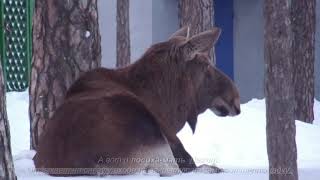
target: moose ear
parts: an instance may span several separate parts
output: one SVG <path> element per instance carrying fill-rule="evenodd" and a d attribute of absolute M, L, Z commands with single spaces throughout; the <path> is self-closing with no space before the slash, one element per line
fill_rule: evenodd
<path fill-rule="evenodd" d="M 183 46 L 184 51 L 187 55 L 188 56 L 193 56 L 194 54 L 201 53 L 209 52 L 209 51 L 217 41 L 218 40 L 221 33 L 221 29 L 215 27 L 210 30 L 205 31 L 194 36 L 188 40 L 187 41 Z"/>
<path fill-rule="evenodd" d="M 188 38 L 189 32 L 189 27 L 187 26 L 185 26 L 181 28 L 171 35 L 169 39 L 175 38 L 175 37 L 179 36 Z"/>

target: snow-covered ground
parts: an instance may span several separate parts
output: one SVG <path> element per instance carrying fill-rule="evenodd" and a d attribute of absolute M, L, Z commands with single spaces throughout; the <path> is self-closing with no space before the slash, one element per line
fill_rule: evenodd
<path fill-rule="evenodd" d="M 250 180 L 263 179 L 267 180 L 268 176 L 267 169 L 268 165 L 265 130 L 266 123 L 265 114 L 265 101 L 255 99 L 241 106 L 241 115 L 234 117 L 219 118 L 209 111 L 207 111 L 199 116 L 199 120 L 195 134 L 193 134 L 187 125 L 178 135 L 181 139 L 187 150 L 195 159 L 196 163 L 199 165 L 203 163 L 210 164 L 214 164 L 224 169 L 225 173 L 215 174 L 191 173 L 162 178 L 175 180 L 180 179 L 221 179 L 225 180 L 234 179 L 243 179 Z M 8 116 L 10 124 L 12 149 L 16 172 L 18 179 L 25 180 L 47 180 L 52 179 L 81 180 L 104 179 L 157 179 L 160 177 L 156 174 L 141 174 L 130 176 L 123 176 L 117 177 L 113 176 L 101 177 L 81 177 L 63 178 L 51 177 L 42 173 L 35 173 L 32 158 L 35 152 L 28 150 L 30 145 L 29 140 L 28 97 L 27 91 L 22 93 L 7 93 L 7 100 Z M 297 131 L 297 137 L 299 176 L 300 180 L 316 180 L 320 178 L 320 102 L 316 101 L 314 106 L 315 118 L 316 119 L 313 125 L 296 121 Z"/>

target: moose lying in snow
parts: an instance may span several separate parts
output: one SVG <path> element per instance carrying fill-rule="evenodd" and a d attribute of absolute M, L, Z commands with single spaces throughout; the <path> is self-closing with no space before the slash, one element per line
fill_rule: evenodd
<path fill-rule="evenodd" d="M 65 101 L 56 111 L 51 120 L 47 122 L 45 131 L 40 140 L 34 160 L 37 169 L 55 175 L 129 174 L 144 170 L 153 170 L 164 176 L 194 170 L 196 166 L 192 158 L 187 152 L 176 135 L 187 122 L 195 132 L 197 121 L 197 116 L 209 108 L 219 116 L 236 115 L 240 113 L 239 93 L 231 80 L 220 71 L 210 64 L 207 54 L 218 39 L 221 29 L 214 28 L 189 38 L 186 27 L 179 30 L 167 41 L 151 46 L 140 59 L 133 64 L 123 68 L 114 70 L 100 68 L 87 73 L 77 80 L 68 91 Z M 57 173 L 51 168 L 61 168 Z"/>

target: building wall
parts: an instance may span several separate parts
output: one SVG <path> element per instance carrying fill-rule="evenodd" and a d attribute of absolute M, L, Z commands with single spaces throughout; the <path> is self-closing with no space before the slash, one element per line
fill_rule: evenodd
<path fill-rule="evenodd" d="M 153 2 L 149 0 L 130 0 L 130 22 L 131 54 L 131 62 L 136 61 L 145 51 L 152 43 L 152 26 L 153 22 L 152 17 L 152 4 Z"/>
<path fill-rule="evenodd" d="M 115 67 L 116 61 L 116 1 L 118 0 L 99 0 L 98 3 L 99 23 L 101 38 L 102 63 L 101 61 L 102 67 L 106 67 L 111 68 Z"/>
<path fill-rule="evenodd" d="M 253 98 L 264 98 L 264 44 L 263 31 L 264 26 L 263 17 L 263 0 L 234 0 L 234 79 L 239 89 L 242 102 L 246 102 Z M 177 0 L 130 0 L 130 21 L 131 43 L 131 53 L 132 61 L 137 60 L 150 45 L 157 42 L 166 40 L 170 35 L 178 29 L 178 4 Z M 102 66 L 111 68 L 115 67 L 116 57 L 116 0 L 99 0 L 99 18 L 100 30 L 102 41 Z M 316 41 L 316 61 L 315 65 L 316 79 L 316 96 L 320 101 L 320 4 L 319 0 L 317 0 L 317 18 Z"/>
<path fill-rule="evenodd" d="M 221 1 L 215 1 L 214 12 L 214 17 L 215 25 L 223 30 L 222 31 L 222 32 L 217 43 L 216 42 L 215 46 L 216 66 L 232 79 L 234 80 L 234 30 L 234 25 L 233 21 L 234 17 L 234 0 L 225 0 Z"/>
<path fill-rule="evenodd" d="M 153 24 L 152 23 L 153 31 L 152 42 L 154 43 L 163 41 L 167 40 L 169 36 L 179 28 L 178 11 L 178 0 L 153 0 L 152 14 L 152 18 Z"/>
<path fill-rule="evenodd" d="M 130 6 L 129 13 L 130 19 L 131 51 L 131 62 L 137 60 L 142 54 L 152 43 L 152 1 L 148 0 L 130 0 Z M 116 64 L 116 0 L 98 0 L 99 19 L 99 23 L 101 36 L 102 60 L 102 67 L 114 68 Z"/>
<path fill-rule="evenodd" d="M 234 4 L 234 62 L 235 80 L 240 92 L 242 102 L 246 102 L 253 98 L 264 98 L 264 36 L 263 4 L 263 0 L 245 0 L 239 1 L 235 0 Z M 315 62 L 315 95 L 318 100 L 320 100 L 320 0 L 317 0 L 316 29 L 316 46 L 315 53 L 316 57 Z"/>
<path fill-rule="evenodd" d="M 234 79 L 239 89 L 242 102 L 246 102 L 253 98 L 264 98 L 264 54 L 263 21 L 263 0 L 240 0 L 242 1 L 235 0 L 234 3 Z"/>
<path fill-rule="evenodd" d="M 315 54 L 316 58 L 315 63 L 315 94 L 317 99 L 320 100 L 320 0 L 316 0 L 316 10 L 317 8 L 316 17 L 316 32 L 315 43 L 316 49 Z"/>

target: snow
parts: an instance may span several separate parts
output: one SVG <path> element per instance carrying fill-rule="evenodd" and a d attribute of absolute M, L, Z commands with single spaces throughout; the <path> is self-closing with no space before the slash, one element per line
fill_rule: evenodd
<path fill-rule="evenodd" d="M 86 38 L 90 37 L 91 34 L 90 31 L 86 31 L 85 36 Z"/>
<path fill-rule="evenodd" d="M 241 106 L 241 115 L 234 117 L 228 117 L 222 118 L 216 116 L 209 110 L 199 116 L 199 121 L 194 135 L 187 125 L 178 134 L 188 152 L 192 155 L 198 165 L 205 164 L 214 164 L 224 169 L 224 173 L 215 174 L 197 173 L 192 173 L 182 174 L 171 177 L 165 177 L 160 179 L 169 179 L 173 180 L 186 179 L 220 179 L 224 180 L 239 179 L 254 180 L 259 179 L 264 180 L 268 180 L 268 161 L 266 149 L 266 141 L 265 128 L 266 124 L 265 113 L 265 104 L 264 100 L 253 99 L 249 102 Z M 10 125 L 12 150 L 16 173 L 19 179 L 26 180 L 52 180 L 56 179 L 71 180 L 115 179 L 159 179 L 159 175 L 155 173 L 142 173 L 130 176 L 83 177 L 69 177 L 61 178 L 49 176 L 43 173 L 34 172 L 34 165 L 32 159 L 36 151 L 28 150 L 30 146 L 28 103 L 29 103 L 28 92 L 17 93 L 11 92 L 7 94 L 7 108 Z M 320 101 L 315 101 L 314 109 L 315 115 L 314 125 L 296 121 L 297 133 L 296 137 L 298 152 L 299 180 L 315 180 L 320 178 L 320 145 L 319 141 L 320 137 Z"/>
<path fill-rule="evenodd" d="M 13 92 L 7 93 L 7 113 L 9 121 L 11 136 L 11 143 L 13 156 L 17 155 L 19 153 L 24 150 L 28 150 L 30 147 L 30 139 L 29 134 L 30 136 L 29 113 L 28 107 L 29 105 L 29 101 L 28 92 L 26 91 L 24 92 Z"/>
<path fill-rule="evenodd" d="M 253 99 L 249 102 L 241 106 L 241 115 L 234 117 L 229 117 L 221 118 L 216 116 L 209 110 L 199 116 L 199 119 L 196 132 L 192 136 L 192 131 L 186 127 L 178 134 L 190 154 L 197 159 L 204 159 L 207 157 L 215 158 L 208 161 L 214 161 L 218 167 L 235 167 L 248 168 L 253 167 L 266 168 L 268 165 L 268 161 L 266 147 L 266 125 L 265 104 L 264 100 Z M 320 168 L 320 155 L 317 150 L 320 150 L 320 143 L 317 143 L 320 136 L 320 104 L 317 100 L 314 107 L 315 117 L 315 124 L 304 123 L 300 121 L 296 121 L 297 134 L 296 138 L 298 149 L 298 161 L 299 167 L 308 168 L 316 166 Z M 206 148 L 206 152 L 202 150 Z"/>

